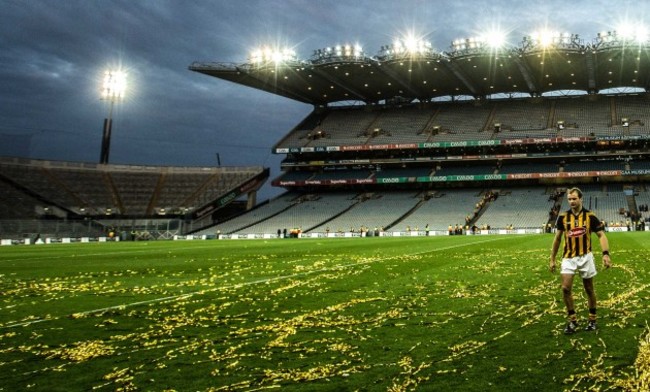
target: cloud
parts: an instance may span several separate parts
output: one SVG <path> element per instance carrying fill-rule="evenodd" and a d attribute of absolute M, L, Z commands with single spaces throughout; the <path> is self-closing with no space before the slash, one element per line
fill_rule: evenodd
<path fill-rule="evenodd" d="M 111 162 L 168 165 L 210 165 L 215 163 L 215 153 L 219 152 L 225 164 L 273 165 L 274 172 L 279 169 L 279 158 L 270 153 L 272 146 L 310 112 L 311 106 L 189 71 L 187 67 L 194 61 L 244 63 L 252 49 L 259 45 L 274 44 L 293 46 L 302 60 L 309 58 L 313 50 L 340 43 L 355 41 L 363 45 L 367 55 L 375 55 L 381 46 L 392 42 L 394 37 L 411 31 L 424 35 L 440 50 L 448 50 L 452 39 L 470 36 L 494 23 L 512 32 L 515 43 L 534 28 L 544 25 L 577 33 L 589 41 L 601 30 L 610 28 L 620 21 L 644 18 L 650 5 L 642 2 L 571 1 L 509 1 L 341 0 L 256 0 L 234 1 L 111 0 L 103 1 L 70 0 L 55 2 L 44 0 L 4 0 L 0 17 L 0 133 L 4 142 L 17 144 L 0 149 L 25 155 L 24 140 L 30 140 L 29 155 L 35 158 L 96 161 L 99 156 L 102 123 L 108 112 L 107 103 L 99 100 L 99 84 L 103 71 L 109 67 L 123 67 L 129 74 L 129 91 L 126 101 L 115 106 Z"/>

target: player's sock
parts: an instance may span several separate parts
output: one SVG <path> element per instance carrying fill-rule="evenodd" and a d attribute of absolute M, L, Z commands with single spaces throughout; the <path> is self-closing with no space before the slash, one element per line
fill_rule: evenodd
<path fill-rule="evenodd" d="M 568 315 L 569 321 L 577 321 L 577 315 L 574 309 L 568 310 Z"/>
<path fill-rule="evenodd" d="M 596 308 L 590 308 L 589 311 L 589 321 L 596 321 L 597 316 L 596 315 Z"/>

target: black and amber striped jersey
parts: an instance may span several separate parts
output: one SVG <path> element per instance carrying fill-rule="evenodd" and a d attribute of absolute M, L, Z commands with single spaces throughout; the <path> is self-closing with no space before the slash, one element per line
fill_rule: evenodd
<path fill-rule="evenodd" d="M 578 214 L 574 214 L 572 210 L 568 210 L 558 218 L 556 226 L 557 230 L 564 232 L 565 237 L 563 258 L 570 258 L 587 254 L 591 251 L 591 239 L 592 233 L 604 230 L 604 223 L 599 220 L 591 211 L 583 208 Z"/>

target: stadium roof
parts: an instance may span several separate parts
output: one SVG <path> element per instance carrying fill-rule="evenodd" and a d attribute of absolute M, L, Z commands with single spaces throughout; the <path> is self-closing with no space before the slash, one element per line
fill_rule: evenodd
<path fill-rule="evenodd" d="M 585 44 L 575 35 L 562 35 L 550 45 L 543 44 L 527 36 L 518 47 L 496 49 L 484 43 L 466 42 L 454 43 L 450 52 L 435 52 L 429 47 L 419 47 L 417 51 L 399 50 L 392 46 L 383 47 L 377 56 L 369 57 L 357 52 L 351 53 L 316 51 L 310 60 L 298 60 L 294 57 L 272 58 L 262 61 L 253 58 L 245 63 L 207 63 L 195 62 L 188 66 L 190 70 L 314 105 L 324 105 L 344 101 L 360 101 L 371 103 L 394 99 L 429 101 L 440 97 L 459 96 L 488 97 L 495 94 L 526 94 L 537 96 L 554 91 L 577 90 L 595 93 L 614 88 L 638 88 L 647 90 L 650 85 L 650 47 L 647 43 L 624 39 L 611 32 L 600 34 L 594 43 Z"/>

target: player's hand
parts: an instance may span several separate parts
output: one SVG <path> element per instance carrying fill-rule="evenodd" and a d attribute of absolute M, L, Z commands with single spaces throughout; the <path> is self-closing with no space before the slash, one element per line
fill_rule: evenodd
<path fill-rule="evenodd" d="M 549 271 L 552 273 L 554 273 L 556 269 L 556 260 L 553 258 L 552 257 L 549 263 Z"/>
<path fill-rule="evenodd" d="M 612 266 L 611 259 L 609 255 L 604 255 L 603 258 L 603 263 L 605 268 L 607 269 L 611 267 Z"/>

